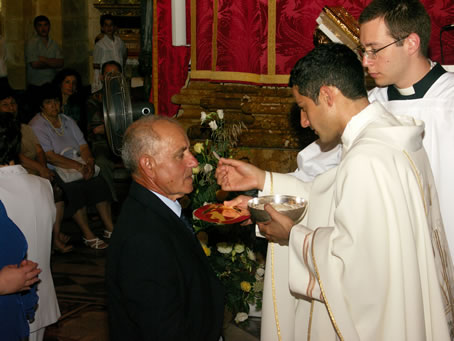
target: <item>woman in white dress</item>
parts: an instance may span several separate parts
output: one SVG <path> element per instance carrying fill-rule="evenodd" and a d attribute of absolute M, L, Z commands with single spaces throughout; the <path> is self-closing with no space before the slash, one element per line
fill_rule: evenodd
<path fill-rule="evenodd" d="M 56 216 L 56 212 L 51 184 L 48 180 L 28 173 L 18 162 L 18 156 L 15 160 L 7 160 L 2 163 L 10 165 L 0 168 L 0 199 L 3 203 L 10 219 L 16 224 L 25 236 L 28 244 L 27 258 L 38 263 L 42 270 L 37 289 L 39 299 L 34 321 L 30 325 L 30 341 L 39 341 L 43 339 L 45 327 L 56 322 L 59 317 L 60 313 L 50 268 L 50 260 L 53 224 Z M 18 154 L 20 146 L 20 127 L 15 121 L 12 115 L 8 113 L 0 113 L 0 137 L 8 141 L 14 141 L 16 145 L 8 144 L 9 148 L 16 148 Z"/>

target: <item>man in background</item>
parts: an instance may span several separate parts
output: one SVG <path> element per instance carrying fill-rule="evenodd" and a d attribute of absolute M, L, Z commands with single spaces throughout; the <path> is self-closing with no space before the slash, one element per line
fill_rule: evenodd
<path fill-rule="evenodd" d="M 40 86 L 52 82 L 58 70 L 63 67 L 64 61 L 61 49 L 57 43 L 53 39 L 49 37 L 50 27 L 50 21 L 45 15 L 39 15 L 34 20 L 34 26 L 36 34 L 26 43 L 25 52 L 25 57 L 27 76 L 27 88 L 32 104 L 30 109 L 34 115 L 39 111 L 39 107 L 37 95 Z"/>
<path fill-rule="evenodd" d="M 63 55 L 59 46 L 53 39 L 49 37 L 50 27 L 50 20 L 45 16 L 41 15 L 34 18 L 34 27 L 37 34 L 27 42 L 25 54 L 27 69 L 27 82 L 28 86 L 40 86 L 46 83 L 51 82 L 56 74 L 58 69 L 63 67 L 64 63 Z"/>
<path fill-rule="evenodd" d="M 109 146 L 105 130 L 103 99 L 103 91 L 105 76 L 110 73 L 117 74 L 122 72 L 122 68 L 120 64 L 114 60 L 109 60 L 102 65 L 101 82 L 101 88 L 89 97 L 86 108 L 88 125 L 87 130 L 87 139 L 91 146 L 92 152 L 95 158 L 95 163 L 101 168 L 101 174 L 106 181 L 110 189 L 114 201 L 118 201 L 118 196 L 115 188 L 114 179 L 114 171 L 117 159 L 121 162 L 117 156 L 113 154 Z"/>
<path fill-rule="evenodd" d="M 133 180 L 128 197 L 124 203 L 113 234 L 108 253 L 106 276 L 109 305 L 110 340 L 163 340 L 218 341 L 221 334 L 224 308 L 224 291 L 222 285 L 211 268 L 199 242 L 194 235 L 192 229 L 181 214 L 181 207 L 177 199 L 193 191 L 192 170 L 198 163 L 190 151 L 190 143 L 182 127 L 174 120 L 161 116 L 148 116 L 134 122 L 125 132 L 122 155 L 125 166 L 131 171 Z"/>
<path fill-rule="evenodd" d="M 94 77 L 92 87 L 92 92 L 95 92 L 102 88 L 102 80 L 100 79 L 101 67 L 108 61 L 113 60 L 120 64 L 120 69 L 124 69 L 127 57 L 127 49 L 123 41 L 116 33 L 116 27 L 113 16 L 109 14 L 101 15 L 100 21 L 101 29 L 103 33 L 103 37 L 96 42 L 93 53 L 93 59 Z"/>

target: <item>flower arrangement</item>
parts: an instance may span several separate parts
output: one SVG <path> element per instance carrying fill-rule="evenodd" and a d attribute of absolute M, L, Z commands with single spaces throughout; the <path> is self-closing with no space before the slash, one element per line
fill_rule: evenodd
<path fill-rule="evenodd" d="M 193 225 L 202 246 L 214 270 L 226 289 L 226 306 L 237 324 L 247 321 L 249 310 L 249 304 L 255 305 L 257 310 L 261 309 L 264 269 L 263 261 L 258 260 L 254 251 L 254 226 L 247 227 L 238 225 L 216 225 L 194 219 Z M 206 204 L 221 201 L 225 199 L 216 181 L 214 173 L 218 162 L 218 156 L 226 158 L 231 157 L 242 130 L 246 128 L 242 122 L 226 125 L 223 110 L 218 110 L 214 112 L 201 112 L 201 127 L 209 132 L 209 137 L 203 142 L 196 143 L 193 147 L 194 154 L 199 163 L 198 167 L 193 169 L 194 189 L 191 195 L 191 209 L 194 210 Z"/>
<path fill-rule="evenodd" d="M 198 237 L 207 256 L 214 270 L 223 284 L 226 290 L 226 306 L 237 324 L 244 322 L 248 319 L 249 305 L 255 305 L 257 310 L 261 310 L 264 273 L 264 263 L 257 261 L 256 255 L 252 249 L 240 241 L 235 242 L 229 241 L 226 242 L 220 241 L 211 246 L 208 240 L 208 233 L 202 231 L 198 233 Z"/>
<path fill-rule="evenodd" d="M 193 146 L 194 154 L 199 162 L 199 166 L 193 169 L 194 187 L 195 189 L 192 196 L 192 207 L 199 208 L 206 202 L 213 202 L 216 198 L 216 192 L 219 191 L 219 187 L 214 176 L 214 171 L 217 165 L 218 161 L 217 157 L 222 157 L 227 158 L 231 156 L 232 150 L 236 145 L 242 130 L 246 128 L 242 122 L 228 126 L 225 123 L 223 110 L 218 110 L 215 112 L 205 113 L 201 112 L 201 123 L 202 129 L 208 129 L 210 137 L 203 142 L 198 142 Z"/>

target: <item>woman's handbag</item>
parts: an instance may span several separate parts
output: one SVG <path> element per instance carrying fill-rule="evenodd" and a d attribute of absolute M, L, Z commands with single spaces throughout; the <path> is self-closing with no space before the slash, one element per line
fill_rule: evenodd
<path fill-rule="evenodd" d="M 74 169 L 68 169 L 55 166 L 55 170 L 59 177 L 66 183 L 75 181 L 83 179 L 82 173 Z M 71 147 L 67 147 L 59 154 L 63 156 L 76 161 L 85 165 L 85 161 L 81 157 L 78 151 Z M 100 170 L 99 166 L 95 165 L 95 170 L 93 176 L 98 176 Z"/>

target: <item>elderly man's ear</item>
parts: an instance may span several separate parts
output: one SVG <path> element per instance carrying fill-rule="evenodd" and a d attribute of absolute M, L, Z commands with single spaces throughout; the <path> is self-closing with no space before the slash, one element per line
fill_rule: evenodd
<path fill-rule="evenodd" d="M 139 159 L 139 166 L 140 172 L 148 178 L 154 178 L 156 170 L 157 170 L 157 164 L 155 158 L 147 154 L 143 154 Z"/>

